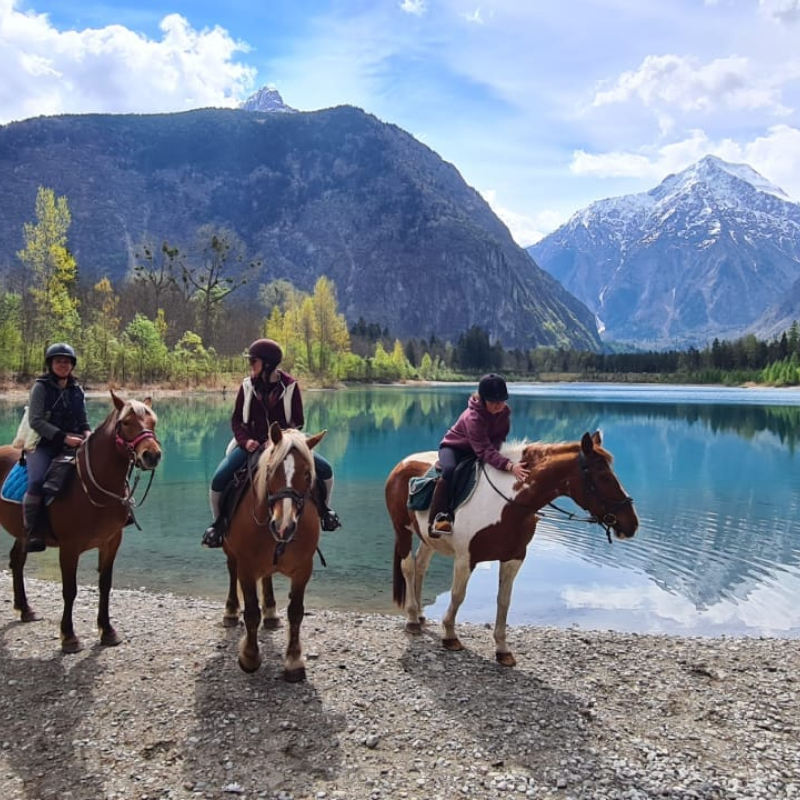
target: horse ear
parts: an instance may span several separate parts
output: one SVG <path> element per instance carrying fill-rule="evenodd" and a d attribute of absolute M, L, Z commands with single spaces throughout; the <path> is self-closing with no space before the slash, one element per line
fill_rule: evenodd
<path fill-rule="evenodd" d="M 151 408 L 152 408 L 152 398 L 151 396 L 147 396 L 142 401 L 146 407 Z"/>
<path fill-rule="evenodd" d="M 601 433 L 598 429 L 592 436 L 593 444 L 598 447 L 602 445 L 602 440 Z"/>
<path fill-rule="evenodd" d="M 306 443 L 309 449 L 313 449 L 325 436 L 327 433 L 327 429 L 326 429 L 312 436 L 310 436 L 306 439 Z"/>
<path fill-rule="evenodd" d="M 276 422 L 272 422 L 269 429 L 269 435 L 273 445 L 277 445 L 281 441 L 282 437 L 282 431 L 279 424 Z"/>
<path fill-rule="evenodd" d="M 124 401 L 116 395 L 112 388 L 110 391 L 113 403 L 115 407 L 118 411 L 122 409 L 124 405 Z"/>
<path fill-rule="evenodd" d="M 581 448 L 583 453 L 587 455 L 593 452 L 594 446 L 594 438 L 587 431 L 583 436 L 581 440 Z"/>

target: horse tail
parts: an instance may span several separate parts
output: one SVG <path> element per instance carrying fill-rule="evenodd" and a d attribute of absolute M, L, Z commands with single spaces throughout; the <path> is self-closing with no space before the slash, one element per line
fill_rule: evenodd
<path fill-rule="evenodd" d="M 401 608 L 405 608 L 406 592 L 406 582 L 403 574 L 401 565 L 402 559 L 398 547 L 398 543 L 396 543 L 394 551 L 393 568 L 393 600 L 395 604 Z"/>

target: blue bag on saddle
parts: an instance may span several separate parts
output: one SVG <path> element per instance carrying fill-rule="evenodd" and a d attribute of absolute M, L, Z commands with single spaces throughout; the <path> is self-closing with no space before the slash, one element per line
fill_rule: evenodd
<path fill-rule="evenodd" d="M 7 476 L 0 491 L 0 496 L 3 500 L 14 503 L 21 503 L 27 488 L 28 478 L 27 464 L 17 462 L 13 467 Z"/>

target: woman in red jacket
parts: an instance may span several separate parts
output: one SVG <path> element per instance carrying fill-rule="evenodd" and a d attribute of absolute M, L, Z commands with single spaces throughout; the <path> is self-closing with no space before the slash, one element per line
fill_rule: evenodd
<path fill-rule="evenodd" d="M 457 465 L 466 458 L 475 458 L 500 470 L 512 472 L 518 480 L 524 480 L 529 473 L 521 463 L 515 463 L 499 452 L 510 431 L 511 411 L 507 404 L 508 392 L 505 380 L 499 375 L 492 373 L 481 378 L 477 392 L 471 395 L 466 409 L 445 435 L 439 446 L 439 460 L 441 475 L 436 484 L 429 511 L 428 535 L 435 538 L 452 533 L 454 518 L 452 490 L 453 476 Z"/>

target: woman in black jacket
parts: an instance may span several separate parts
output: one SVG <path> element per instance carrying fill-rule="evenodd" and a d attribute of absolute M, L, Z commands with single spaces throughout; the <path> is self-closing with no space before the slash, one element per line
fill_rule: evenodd
<path fill-rule="evenodd" d="M 67 343 L 55 343 L 48 347 L 45 354 L 46 372 L 36 379 L 31 390 L 28 409 L 29 425 L 41 436 L 35 450 L 27 454 L 28 481 L 27 490 L 23 500 L 23 515 L 27 552 L 39 552 L 45 550 L 45 533 L 38 524 L 43 504 L 43 485 L 48 468 L 52 460 L 64 450 L 79 446 L 91 429 L 87 417 L 84 393 L 73 374 L 77 359 L 74 349 Z"/>

